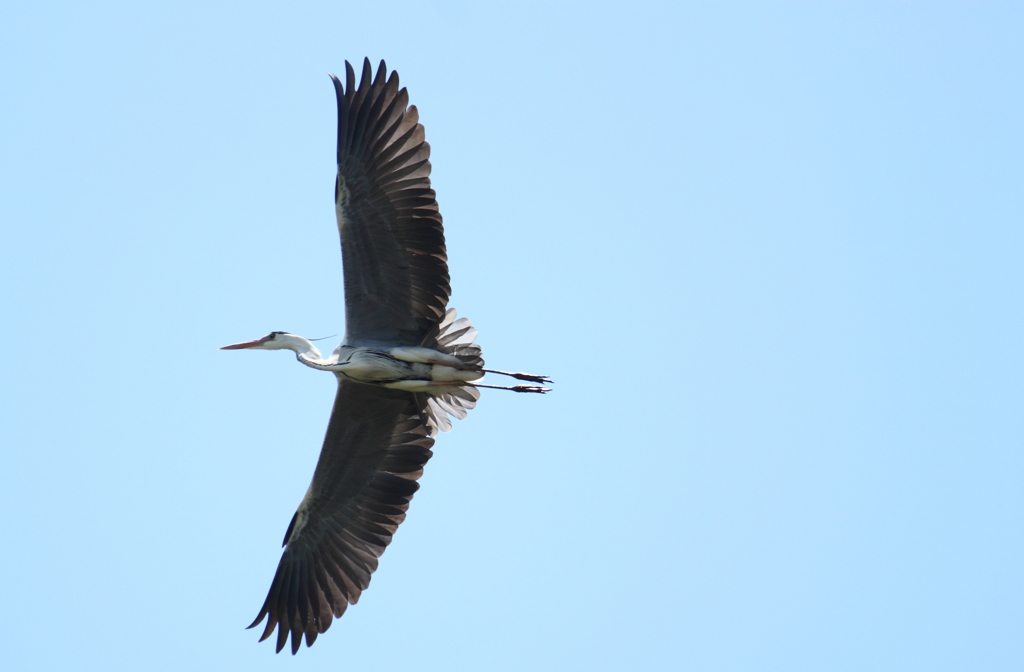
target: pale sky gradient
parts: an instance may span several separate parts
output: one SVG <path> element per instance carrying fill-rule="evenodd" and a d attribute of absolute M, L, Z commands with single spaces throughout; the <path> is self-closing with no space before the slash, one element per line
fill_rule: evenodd
<path fill-rule="evenodd" d="M 7 3 L 0 13 L 0 322 L 6 344 L 0 366 L 0 504 L 3 670 L 361 670 L 1016 671 L 1024 669 L 1024 163 L 1024 6 L 1020 3 L 514 3 L 198 3 Z M 341 269 L 333 209 L 335 105 L 328 74 L 368 56 L 398 70 L 425 125 L 449 244 L 454 306 L 475 322 L 489 365 L 552 375 L 557 391 L 545 397 L 493 393 L 439 442 L 409 513 L 361 602 L 294 660 L 246 630 L 269 588 L 286 526 L 311 477 L 333 398 L 334 380 L 279 353 L 217 351 L 219 346 L 282 329 L 314 338 L 343 332 Z"/>

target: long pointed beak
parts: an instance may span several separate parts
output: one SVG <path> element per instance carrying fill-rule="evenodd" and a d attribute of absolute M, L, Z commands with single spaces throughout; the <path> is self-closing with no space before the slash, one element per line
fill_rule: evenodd
<path fill-rule="evenodd" d="M 262 346 L 266 341 L 265 337 L 257 340 L 237 343 L 221 347 L 220 350 L 230 350 L 241 349 L 256 348 Z"/>

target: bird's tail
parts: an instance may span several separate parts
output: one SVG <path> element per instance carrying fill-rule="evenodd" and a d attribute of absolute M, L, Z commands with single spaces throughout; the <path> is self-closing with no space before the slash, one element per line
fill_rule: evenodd
<path fill-rule="evenodd" d="M 428 332 L 421 345 L 455 357 L 471 368 L 482 368 L 484 364 L 481 347 L 475 343 L 477 331 L 466 317 L 458 318 L 455 308 L 449 308 L 445 315 L 435 328 Z M 479 390 L 469 386 L 460 386 L 437 396 L 420 393 L 416 395 L 425 413 L 430 434 L 434 435 L 439 431 L 449 431 L 452 427 L 450 416 L 459 419 L 465 418 L 469 410 L 474 408 L 480 396 Z"/>
<path fill-rule="evenodd" d="M 476 368 L 482 368 L 484 364 L 481 347 L 474 342 L 478 332 L 465 317 L 457 319 L 457 311 L 453 308 L 449 308 L 441 320 L 423 339 L 421 346 L 437 350 L 443 353 L 456 357 L 469 367 Z"/>

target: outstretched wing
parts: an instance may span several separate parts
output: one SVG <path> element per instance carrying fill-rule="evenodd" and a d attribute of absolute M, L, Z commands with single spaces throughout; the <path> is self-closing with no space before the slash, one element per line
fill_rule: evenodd
<path fill-rule="evenodd" d="M 430 181 L 429 147 L 415 106 L 408 106 L 408 94 L 394 71 L 386 79 L 387 69 L 382 60 L 373 79 L 369 59 L 365 59 L 358 89 L 353 68 L 347 61 L 345 85 L 332 75 L 338 101 L 338 173 L 335 195 L 343 258 L 346 311 L 346 343 L 353 345 L 419 345 L 424 335 L 443 317 L 450 293 L 442 220 Z"/>
<path fill-rule="evenodd" d="M 397 528 L 404 519 L 424 466 L 431 456 L 432 441 L 413 394 L 341 380 L 322 451 L 311 484 L 286 533 L 284 551 L 264 605 L 250 628 L 269 618 L 260 642 L 278 628 L 277 651 L 281 652 L 291 632 L 291 652 L 296 654 L 304 634 L 309 647 L 351 603 L 356 604 Z"/>

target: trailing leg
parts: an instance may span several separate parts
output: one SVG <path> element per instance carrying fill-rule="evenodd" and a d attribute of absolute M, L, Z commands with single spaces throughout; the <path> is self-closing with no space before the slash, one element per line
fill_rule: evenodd
<path fill-rule="evenodd" d="M 524 393 L 545 393 L 551 391 L 550 389 L 538 386 L 526 385 L 518 385 L 509 387 L 472 383 L 467 382 L 463 385 L 480 388 L 507 390 Z"/>
<path fill-rule="evenodd" d="M 532 382 L 549 384 L 553 382 L 549 377 L 541 375 L 531 374 L 519 372 L 515 373 L 481 368 L 480 371 L 487 373 L 492 373 L 509 376 L 521 380 Z"/>

